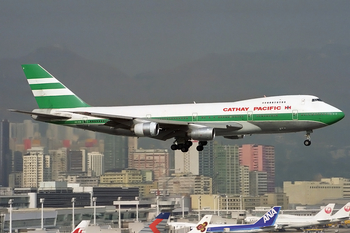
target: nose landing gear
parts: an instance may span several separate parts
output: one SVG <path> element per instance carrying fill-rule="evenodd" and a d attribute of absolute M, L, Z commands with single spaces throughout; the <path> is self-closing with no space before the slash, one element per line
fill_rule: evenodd
<path fill-rule="evenodd" d="M 311 144 L 311 139 L 310 135 L 313 131 L 311 129 L 310 131 L 306 131 L 306 135 L 304 136 L 306 136 L 306 140 L 304 142 L 305 147 L 306 146 L 310 146 Z"/>

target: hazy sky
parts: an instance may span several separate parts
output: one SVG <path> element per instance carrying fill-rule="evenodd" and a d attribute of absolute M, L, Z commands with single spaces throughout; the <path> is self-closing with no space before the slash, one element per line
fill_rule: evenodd
<path fill-rule="evenodd" d="M 71 1 L 66 0 L 54 1 L 30 0 L 32 1 L 6 0 L 1 2 L 0 13 L 1 34 L 0 39 L 0 58 L 14 58 L 26 55 L 37 48 L 50 45 L 64 46 L 87 58 L 112 64 L 129 75 L 164 68 L 169 68 L 201 57 L 211 53 L 227 53 L 237 51 L 279 50 L 294 48 L 318 48 L 330 43 L 336 43 L 350 46 L 350 16 L 350 1 L 297 0 L 291 1 L 260 0 L 254 1 L 216 1 L 194 0 L 158 1 L 146 0 L 135 1 L 129 0 L 123 1 L 83 1 L 79 0 Z"/>

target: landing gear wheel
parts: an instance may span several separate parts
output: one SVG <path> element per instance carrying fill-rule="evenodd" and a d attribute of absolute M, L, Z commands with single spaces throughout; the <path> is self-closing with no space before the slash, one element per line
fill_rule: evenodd
<path fill-rule="evenodd" d="M 309 140 L 305 140 L 304 143 L 305 146 L 310 146 L 311 145 L 311 141 Z"/>
<path fill-rule="evenodd" d="M 199 145 L 196 147 L 197 151 L 202 151 L 204 149 L 203 145 Z"/>
<path fill-rule="evenodd" d="M 186 141 L 185 144 L 185 146 L 189 148 L 190 147 L 191 147 L 193 143 L 191 142 L 193 141 Z"/>
<path fill-rule="evenodd" d="M 186 152 L 188 152 L 190 147 L 191 147 L 193 143 L 189 139 L 185 138 L 176 138 L 176 139 L 171 146 L 171 149 L 174 150 L 180 150 L 185 153 Z"/>
<path fill-rule="evenodd" d="M 205 146 L 206 146 L 208 142 L 206 141 L 199 141 L 199 144 Z"/>
<path fill-rule="evenodd" d="M 189 148 L 184 146 L 184 147 L 181 148 L 181 151 L 185 153 L 186 152 L 188 152 Z"/>

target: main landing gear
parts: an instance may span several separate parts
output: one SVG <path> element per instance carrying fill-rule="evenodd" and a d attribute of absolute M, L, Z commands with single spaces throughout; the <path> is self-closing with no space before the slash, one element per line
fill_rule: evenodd
<path fill-rule="evenodd" d="M 305 147 L 306 146 L 310 146 L 311 144 L 311 140 L 309 139 L 311 139 L 310 135 L 313 131 L 311 129 L 310 131 L 306 131 L 306 135 L 304 136 L 306 136 L 306 140 L 304 142 Z"/>
<path fill-rule="evenodd" d="M 192 141 L 185 139 L 176 139 L 172 145 L 171 144 L 171 149 L 174 150 L 181 150 L 183 152 L 188 152 L 189 148 L 193 145 Z M 197 148 L 196 146 L 197 151 L 201 151 L 203 150 L 205 145 L 207 145 L 207 141 L 199 141 Z"/>

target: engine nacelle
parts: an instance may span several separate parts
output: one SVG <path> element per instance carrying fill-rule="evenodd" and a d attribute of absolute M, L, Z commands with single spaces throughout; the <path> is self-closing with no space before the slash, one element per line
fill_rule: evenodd
<path fill-rule="evenodd" d="M 212 128 L 208 127 L 205 127 L 201 128 L 194 129 L 189 133 L 190 137 L 194 140 L 205 140 L 205 141 L 209 140 L 213 140 L 215 137 L 215 130 Z"/>
<path fill-rule="evenodd" d="M 152 122 L 149 122 L 145 123 L 139 123 L 135 124 L 134 128 L 134 132 L 136 136 L 142 137 L 143 136 L 150 137 L 157 136 L 159 133 L 159 127 L 158 123 Z"/>

